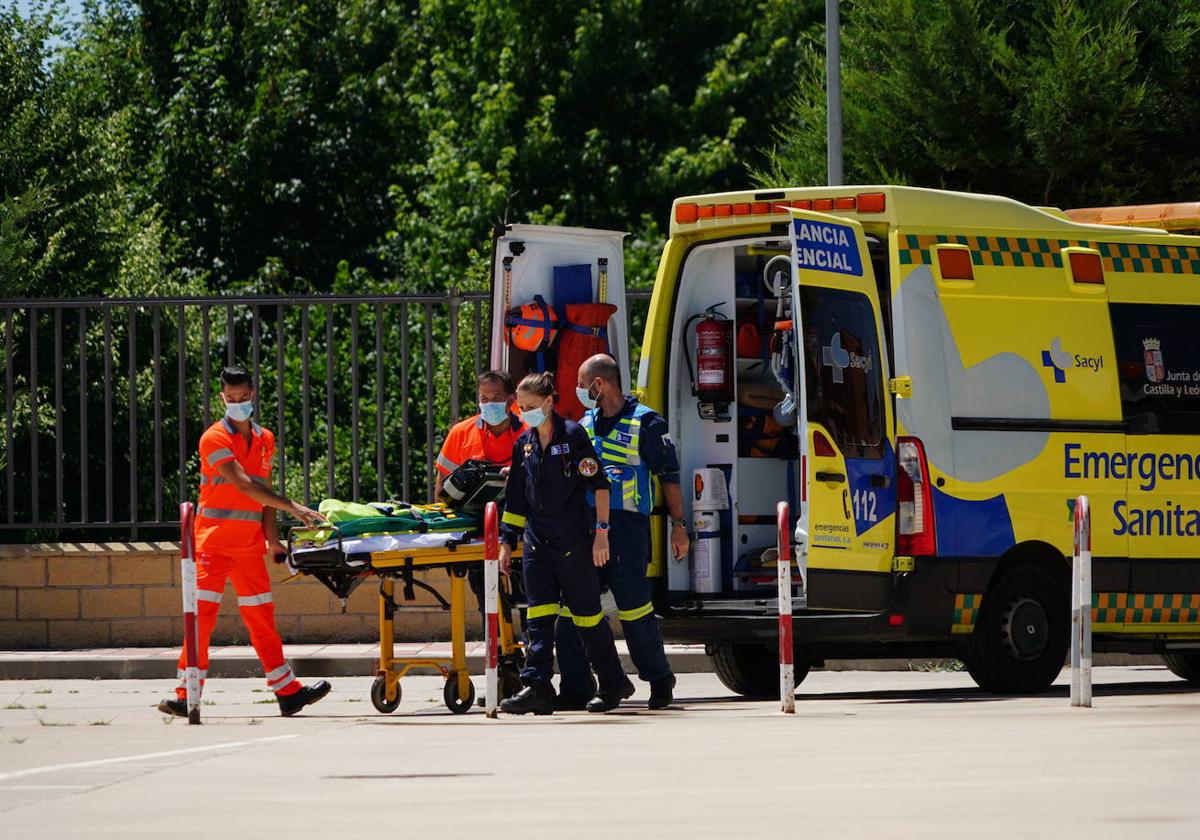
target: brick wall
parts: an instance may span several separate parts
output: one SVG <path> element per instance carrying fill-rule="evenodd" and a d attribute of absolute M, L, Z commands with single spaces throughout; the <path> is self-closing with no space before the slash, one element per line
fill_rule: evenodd
<path fill-rule="evenodd" d="M 182 640 L 178 545 L 174 543 L 56 543 L 31 545 L 0 545 L 0 649 L 71 649 L 117 646 L 171 646 Z M 367 578 L 352 595 L 343 615 L 340 602 L 316 581 L 305 577 L 284 583 L 283 567 L 270 564 L 278 628 L 285 642 L 339 643 L 377 641 L 377 578 Z M 444 640 L 449 637 L 449 618 L 432 597 L 418 590 L 416 602 L 405 604 L 396 621 L 396 639 L 416 641 Z M 238 615 L 236 594 L 228 584 L 213 639 L 213 644 L 246 644 L 249 639 Z M 422 578 L 448 596 L 448 578 L 444 571 L 432 571 Z M 471 634 L 479 634 L 478 613 L 471 608 L 467 623 Z"/>

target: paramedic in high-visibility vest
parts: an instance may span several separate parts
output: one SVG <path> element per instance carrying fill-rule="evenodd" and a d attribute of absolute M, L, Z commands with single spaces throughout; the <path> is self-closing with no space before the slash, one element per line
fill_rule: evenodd
<path fill-rule="evenodd" d="M 282 716 L 290 716 L 327 695 L 331 686 L 323 680 L 306 687 L 299 682 L 284 657 L 281 640 L 275 625 L 273 598 L 264 556 L 269 553 L 280 563 L 288 551 L 280 542 L 274 510 L 282 511 L 309 525 L 322 521 L 322 515 L 269 489 L 275 448 L 274 434 L 251 420 L 256 394 L 249 373 L 241 366 L 229 366 L 221 370 L 222 396 L 226 408 L 225 415 L 202 434 L 199 446 L 201 477 L 195 528 L 198 600 L 198 664 L 202 686 L 209 662 L 208 642 L 215 625 L 227 579 L 231 579 L 237 594 L 240 612 L 264 671 L 268 688 L 275 694 Z M 182 683 L 176 690 L 176 697 L 160 702 L 159 711 L 181 717 L 187 715 L 186 687 Z M 179 663 L 181 680 L 186 662 L 182 652 Z"/>
<path fill-rule="evenodd" d="M 432 502 L 437 502 L 446 478 L 468 460 L 481 460 L 506 467 L 511 464 L 513 448 L 516 440 L 526 428 L 514 411 L 515 388 L 511 377 L 505 371 L 493 370 L 479 374 L 477 381 L 479 413 L 452 426 L 436 460 L 437 472 Z"/>
<path fill-rule="evenodd" d="M 676 681 L 668 662 L 652 600 L 651 585 L 646 575 L 650 557 L 650 515 L 654 500 L 651 476 L 657 477 L 665 497 L 671 521 L 670 546 L 676 560 L 687 556 L 690 541 L 685 523 L 677 451 L 662 417 L 621 391 L 619 369 L 613 357 L 601 354 L 590 357 L 579 369 L 576 393 L 587 410 L 579 424 L 587 431 L 610 483 L 610 559 L 603 574 L 616 602 L 629 652 L 640 678 L 650 684 L 649 709 L 663 709 L 671 704 Z M 570 628 L 560 627 L 558 658 L 564 681 L 577 679 L 573 673 L 584 667 L 582 646 L 561 637 L 570 635 Z"/>

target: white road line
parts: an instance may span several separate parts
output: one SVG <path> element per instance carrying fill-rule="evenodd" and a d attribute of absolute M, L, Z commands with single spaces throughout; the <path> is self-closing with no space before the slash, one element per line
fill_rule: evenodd
<path fill-rule="evenodd" d="M 151 759 L 229 749 L 297 738 L 300 734 L 288 734 L 241 741 L 227 742 L 211 745 L 104 759 L 31 768 L 0 774 L 0 782 L 35 775 L 65 770 L 83 769 L 121 763 L 141 761 Z"/>
<path fill-rule="evenodd" d="M 51 784 L 49 785 L 0 785 L 0 791 L 22 791 L 77 790 L 87 789 L 97 787 L 97 785 L 63 785 Z"/>

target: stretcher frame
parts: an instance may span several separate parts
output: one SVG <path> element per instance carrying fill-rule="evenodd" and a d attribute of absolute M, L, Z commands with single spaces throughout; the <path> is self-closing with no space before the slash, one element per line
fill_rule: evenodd
<path fill-rule="evenodd" d="M 476 694 L 466 664 L 467 575 L 472 564 L 482 567 L 486 543 L 479 541 L 449 543 L 446 547 L 375 552 L 369 554 L 371 570 L 380 576 L 379 621 L 380 649 L 376 680 L 372 687 L 372 700 L 377 710 L 386 713 L 394 710 L 399 704 L 401 679 L 415 668 L 427 667 L 437 669 L 446 680 L 443 696 L 447 709 L 457 714 L 466 713 L 474 703 Z M 432 592 L 451 614 L 451 657 L 399 657 L 395 655 L 394 625 L 396 612 L 401 609 L 394 599 L 396 580 L 406 579 L 415 571 L 425 571 L 444 567 L 450 575 L 450 597 L 448 605 L 429 586 L 421 586 Z M 499 611 L 499 654 L 506 657 L 520 650 L 507 609 Z"/>
<path fill-rule="evenodd" d="M 476 693 L 467 668 L 466 657 L 467 577 L 472 565 L 482 569 L 486 551 L 482 536 L 471 539 L 448 541 L 445 546 L 391 550 L 350 554 L 367 557 L 367 565 L 354 578 L 380 577 L 378 615 L 379 637 L 379 658 L 370 693 L 372 704 L 380 713 L 391 713 L 398 708 L 401 696 L 400 680 L 415 668 L 436 669 L 444 677 L 443 699 L 448 709 L 455 714 L 465 714 L 474 704 Z M 397 580 L 405 586 L 405 601 L 411 600 L 413 587 L 428 591 L 451 616 L 451 655 L 447 657 L 417 656 L 395 656 L 395 615 L 402 608 L 395 598 Z M 501 660 L 508 660 L 523 648 L 516 638 L 510 618 L 510 609 L 499 609 L 498 647 Z M 450 577 L 450 593 L 448 602 L 432 585 L 413 579 L 414 573 L 431 571 L 445 569 Z M 312 575 L 333 589 L 325 574 L 297 568 L 298 574 Z M 334 544 L 340 557 L 349 555 L 342 547 L 343 538 L 334 532 Z M 294 540 L 296 527 L 289 534 L 289 555 L 294 556 Z M 509 608 L 506 585 L 502 577 L 501 588 Z M 513 558 L 520 557 L 522 547 L 520 543 L 513 552 Z"/>

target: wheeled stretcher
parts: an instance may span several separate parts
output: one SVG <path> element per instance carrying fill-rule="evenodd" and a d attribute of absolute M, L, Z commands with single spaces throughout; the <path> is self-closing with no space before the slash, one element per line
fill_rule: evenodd
<path fill-rule="evenodd" d="M 288 566 L 294 573 L 313 576 L 344 602 L 353 590 L 369 578 L 379 578 L 379 665 L 370 693 L 372 704 L 382 714 L 397 710 L 401 697 L 400 680 L 414 668 L 435 668 L 447 679 L 442 693 L 447 708 L 458 715 L 470 710 L 476 695 L 466 665 L 467 574 L 472 568 L 481 569 L 485 553 L 482 535 L 468 531 L 414 534 L 390 534 L 345 538 L 335 526 L 322 526 L 318 539 L 313 539 L 313 528 L 294 528 L 289 535 Z M 430 593 L 451 616 L 451 657 L 396 657 L 394 649 L 395 615 L 402 607 L 396 596 L 398 581 L 402 586 L 403 601 L 412 601 L 418 588 Z M 509 618 L 508 608 L 499 609 L 500 686 L 502 695 L 520 690 L 518 676 L 522 655 Z M 445 570 L 450 578 L 450 593 L 448 601 L 431 585 L 416 578 L 417 573 Z M 508 604 L 501 581 L 502 603 Z"/>

